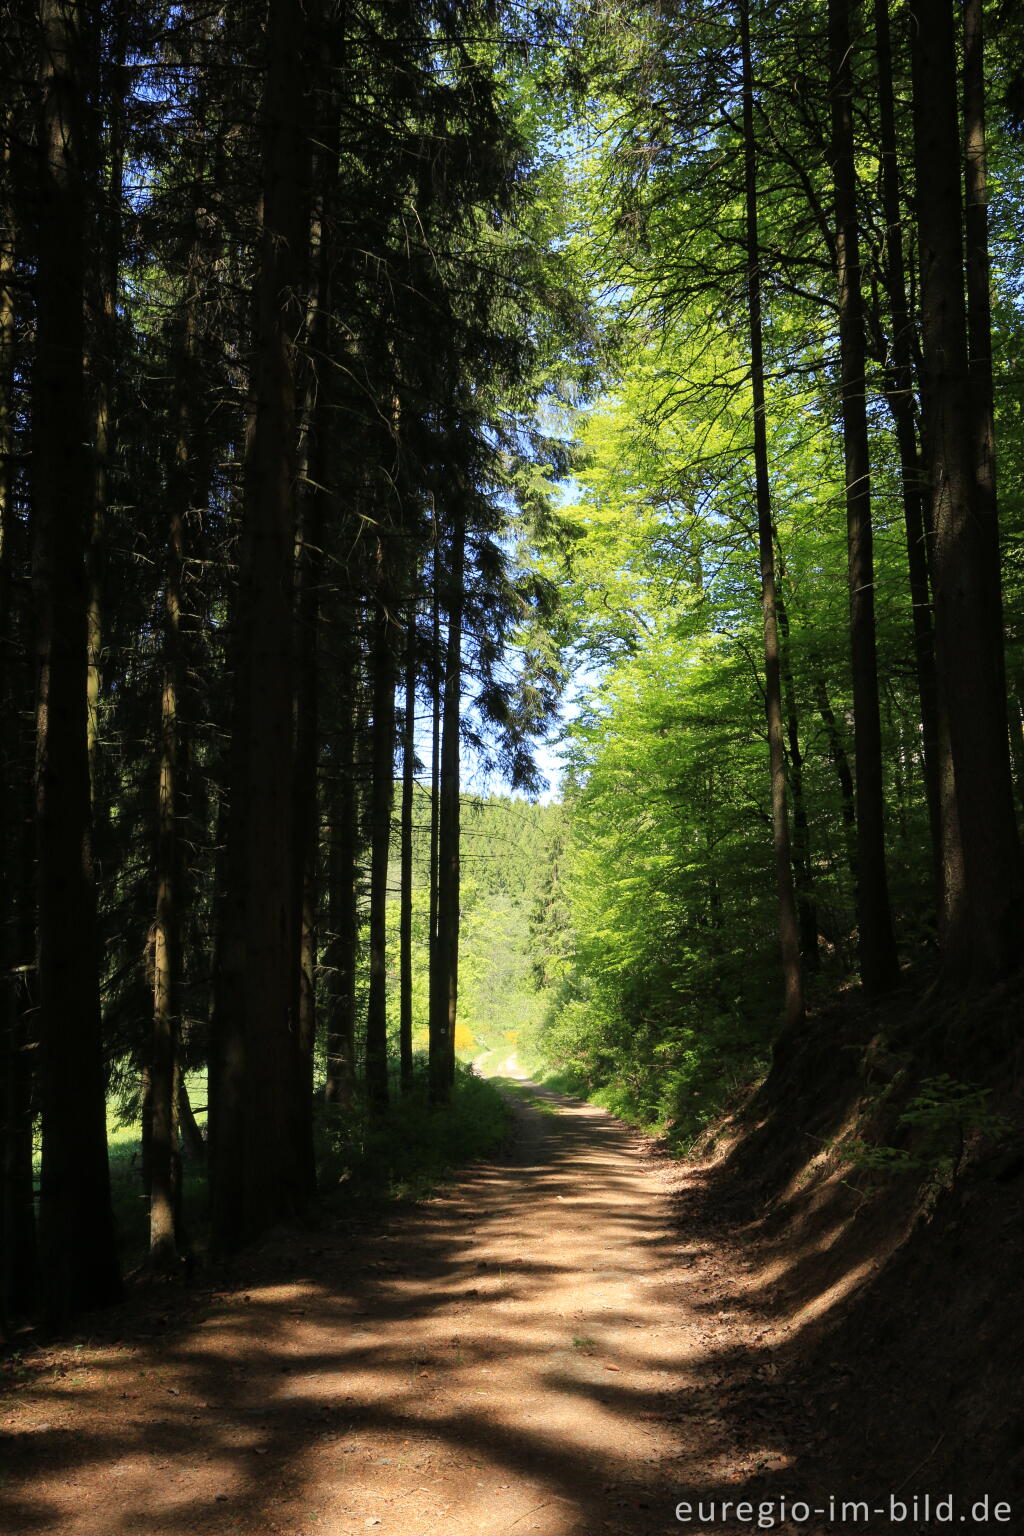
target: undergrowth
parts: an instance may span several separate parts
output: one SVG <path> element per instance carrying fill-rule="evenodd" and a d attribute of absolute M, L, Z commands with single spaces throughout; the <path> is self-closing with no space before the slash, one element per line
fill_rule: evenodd
<path fill-rule="evenodd" d="M 942 1177 L 956 1172 L 963 1158 L 967 1139 L 973 1135 L 981 1136 L 996 1144 L 1010 1132 L 1010 1121 L 990 1107 L 990 1090 L 976 1084 L 962 1082 L 946 1074 L 923 1079 L 896 1120 L 895 1130 L 902 1143 L 875 1142 L 858 1136 L 842 1149 L 841 1156 L 857 1170 L 879 1177 L 913 1173 Z"/>
<path fill-rule="evenodd" d="M 534 1091 L 534 1084 L 512 1079 L 502 1079 L 503 1092 L 512 1094 L 520 1103 L 550 1117 L 557 1117 L 559 1110 L 555 1104 Z"/>
<path fill-rule="evenodd" d="M 399 1098 L 397 1088 L 386 1111 L 374 1115 L 362 1095 L 343 1109 L 322 1109 L 316 1127 L 321 1194 L 326 1201 L 421 1199 L 459 1167 L 492 1152 L 506 1139 L 511 1113 L 495 1086 L 458 1062 L 450 1106 L 440 1109 L 429 1104 L 426 1059 L 417 1057 L 412 1088 Z"/>
<path fill-rule="evenodd" d="M 740 1089 L 766 1066 L 771 1021 L 734 1014 L 711 1017 L 699 1025 L 676 1018 L 667 1036 L 601 1011 L 592 998 L 590 1012 L 556 1003 L 545 1021 L 524 1044 L 519 1056 L 524 1070 L 535 1081 L 558 1092 L 590 1100 L 628 1124 L 660 1138 L 675 1155 L 684 1155 Z"/>
<path fill-rule="evenodd" d="M 426 1057 L 416 1059 L 413 1086 L 402 1095 L 396 1076 L 391 1085 L 391 1103 L 383 1113 L 373 1114 L 361 1091 L 345 1108 L 317 1105 L 315 1127 L 320 1202 L 333 1207 L 353 1201 L 374 1203 L 422 1198 L 460 1167 L 492 1152 L 507 1137 L 511 1113 L 495 1086 L 458 1062 L 450 1107 L 434 1108 L 428 1102 Z M 144 1263 L 148 1249 L 149 1209 L 142 1178 L 140 1133 L 137 1123 L 127 1123 L 114 1114 L 109 1139 L 112 1194 L 122 1256 L 129 1269 Z M 206 1168 L 183 1157 L 183 1218 L 187 1244 L 198 1252 L 206 1248 L 208 1234 L 208 1189 Z"/>
<path fill-rule="evenodd" d="M 147 1256 L 149 1243 L 149 1201 L 143 1183 L 141 1164 L 141 1142 L 137 1134 L 128 1132 L 111 1141 L 109 1148 L 111 1193 L 120 1249 L 125 1265 L 131 1269 L 143 1263 Z M 208 1188 L 205 1168 L 183 1158 L 182 1218 L 186 1246 L 205 1246 L 208 1218 Z"/>

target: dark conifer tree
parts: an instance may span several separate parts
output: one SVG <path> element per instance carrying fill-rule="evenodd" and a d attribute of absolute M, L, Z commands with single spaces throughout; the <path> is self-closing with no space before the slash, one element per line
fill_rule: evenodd
<path fill-rule="evenodd" d="M 307 17 L 294 0 L 270 0 L 265 37 L 265 82 L 261 116 L 261 173 L 262 223 L 259 247 L 251 421 L 246 449 L 245 495 L 239 546 L 239 583 L 235 616 L 235 704 L 228 789 L 229 811 L 217 1048 L 213 1178 L 215 1229 L 219 1245 L 230 1249 L 302 1207 L 304 1193 L 293 1137 L 291 1094 L 280 1086 L 295 1083 L 295 1042 L 289 1027 L 293 998 L 293 825 L 292 770 L 294 704 L 292 663 L 298 402 L 296 342 L 304 320 L 299 300 L 306 277 L 309 231 L 309 160 Z"/>
<path fill-rule="evenodd" d="M 36 218 L 36 338 L 32 382 L 33 517 L 33 583 L 36 596 L 38 651 L 36 778 L 38 898 L 38 979 L 43 1147 L 40 1190 L 40 1255 L 47 1314 L 62 1323 L 76 1310 L 105 1305 L 119 1296 L 120 1285 L 110 1193 L 106 1135 L 106 1084 L 102 1057 L 95 883 L 92 864 L 88 741 L 86 549 L 93 502 L 84 372 L 86 243 L 89 188 L 95 184 L 86 149 L 93 140 L 87 84 L 99 34 L 97 11 L 78 0 L 44 0 L 41 13 L 39 148 L 41 168 Z"/>
<path fill-rule="evenodd" d="M 913 115 L 918 237 L 920 254 L 922 385 L 934 545 L 935 637 L 940 703 L 948 724 L 948 760 L 942 771 L 955 785 L 955 818 L 947 814 L 943 828 L 944 884 L 944 941 L 948 975 L 961 979 L 998 977 L 1019 966 L 1024 876 L 1011 786 L 1004 686 L 1003 638 L 995 611 L 994 551 L 999 547 L 995 505 L 983 480 L 979 485 L 977 441 L 986 407 L 975 408 L 970 372 L 957 77 L 952 11 L 939 0 L 916 0 L 912 7 Z M 978 333 L 974 350 L 980 364 L 988 349 Z"/>
<path fill-rule="evenodd" d="M 875 584 L 867 401 L 866 346 L 856 189 L 852 47 L 848 0 L 829 0 L 830 83 L 832 98 L 832 157 L 834 173 L 836 223 L 835 244 L 838 291 L 840 368 L 846 495 L 851 648 L 855 728 L 858 941 L 862 981 L 869 994 L 879 995 L 895 985 L 899 972 L 890 910 L 886 862 L 881 727 L 879 710 L 874 588 Z"/>

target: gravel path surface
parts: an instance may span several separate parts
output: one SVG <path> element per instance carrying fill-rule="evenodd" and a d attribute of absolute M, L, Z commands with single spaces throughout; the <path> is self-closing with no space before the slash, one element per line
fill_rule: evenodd
<path fill-rule="evenodd" d="M 713 1240 L 689 1241 L 674 1220 L 674 1198 L 691 1175 L 599 1109 L 530 1087 L 516 1107 L 517 1135 L 507 1158 L 470 1170 L 446 1193 L 363 1229 L 344 1224 L 318 1233 L 281 1236 L 253 1261 L 262 1280 L 209 1296 L 199 1312 L 150 1321 L 150 1336 L 68 1350 L 4 1406 L 0 1530 L 17 1536 L 46 1531 L 68 1536 L 308 1536 L 435 1536 L 678 1532 L 675 1502 L 740 1479 L 746 1470 L 709 1387 L 758 1331 L 755 1315 L 719 1314 L 724 1283 L 736 1294 L 736 1258 L 717 1254 Z"/>

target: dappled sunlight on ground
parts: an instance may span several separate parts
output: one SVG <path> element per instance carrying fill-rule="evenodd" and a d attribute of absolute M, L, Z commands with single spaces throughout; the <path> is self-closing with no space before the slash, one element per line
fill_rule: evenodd
<path fill-rule="evenodd" d="M 8 1475 L 0 1490 L 0 1529 L 14 1533 L 60 1532 L 62 1536 L 261 1536 L 265 1532 L 416 1536 L 434 1533 L 668 1532 L 677 1529 L 675 1501 L 734 1483 L 756 1468 L 782 1470 L 790 1459 L 779 1443 L 748 1446 L 741 1460 L 713 1392 L 731 1352 L 765 1347 L 755 1313 L 722 1312 L 713 1251 L 678 1232 L 672 1198 L 689 1175 L 597 1108 L 519 1085 L 519 1139 L 506 1161 L 472 1169 L 452 1192 L 387 1215 L 374 1230 L 347 1225 L 278 1237 L 252 1261 L 253 1284 L 209 1295 L 185 1329 L 125 1344 L 85 1348 L 73 1374 L 25 1387 L 5 1421 Z M 740 1308 L 746 1277 L 741 1270 L 728 1276 Z"/>

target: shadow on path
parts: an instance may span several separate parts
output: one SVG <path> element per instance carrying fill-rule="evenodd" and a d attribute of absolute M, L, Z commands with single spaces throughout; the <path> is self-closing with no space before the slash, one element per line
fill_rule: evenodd
<path fill-rule="evenodd" d="M 759 1346 L 757 1315 L 718 1318 L 709 1282 L 716 1256 L 673 1224 L 673 1198 L 689 1175 L 601 1110 L 530 1086 L 533 1103 L 516 1104 L 518 1135 L 506 1158 L 468 1171 L 453 1191 L 395 1213 L 368 1232 L 345 1222 L 316 1236 L 281 1233 L 252 1259 L 256 1280 L 247 1289 L 212 1296 L 207 1311 L 176 1336 L 82 1350 L 74 1374 L 28 1388 L 5 1423 L 0 1529 L 14 1536 L 222 1536 L 468 1533 L 660 1533 L 684 1529 L 673 1517 L 677 1500 L 762 1497 L 790 1462 L 779 1423 L 745 1424 L 741 1454 L 719 1389 L 738 1363 L 749 1374 Z M 728 1528 L 692 1521 L 690 1531 Z"/>

